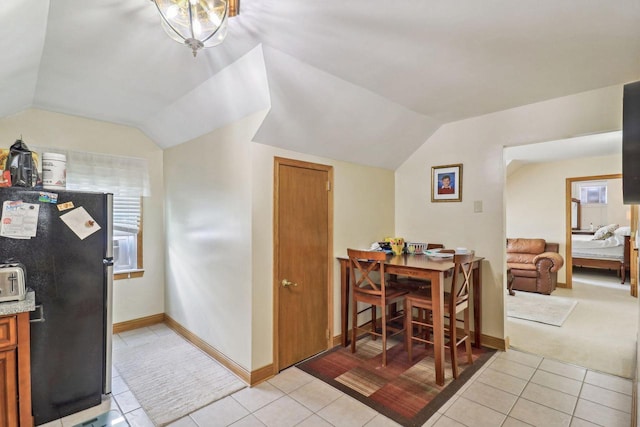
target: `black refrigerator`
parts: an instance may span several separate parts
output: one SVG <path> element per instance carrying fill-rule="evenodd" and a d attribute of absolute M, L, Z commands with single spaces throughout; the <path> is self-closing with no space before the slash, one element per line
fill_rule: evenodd
<path fill-rule="evenodd" d="M 36 235 L 28 239 L 0 236 L 0 262 L 9 261 L 23 263 L 26 271 L 26 286 L 35 291 L 36 311 L 31 313 L 31 369 L 33 413 L 36 426 L 100 404 L 102 395 L 111 393 L 112 294 L 113 279 L 112 238 L 112 194 L 46 190 L 30 190 L 13 188 L 0 188 L 0 204 L 3 208 L 3 218 L 11 216 L 4 211 L 5 202 L 24 202 L 31 210 L 38 206 Z M 100 228 L 82 239 L 60 217 L 82 207 L 87 214 L 78 218 L 88 218 L 84 226 Z"/>

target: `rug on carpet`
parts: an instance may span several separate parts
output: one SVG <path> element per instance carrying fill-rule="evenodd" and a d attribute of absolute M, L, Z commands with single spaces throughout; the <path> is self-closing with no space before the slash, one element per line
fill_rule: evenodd
<path fill-rule="evenodd" d="M 564 323 L 577 304 L 577 301 L 567 298 L 528 292 L 518 291 L 515 296 L 507 296 L 507 316 L 551 325 L 559 327 Z"/>
<path fill-rule="evenodd" d="M 400 424 L 404 426 L 421 426 L 451 397 L 457 392 L 460 388 L 496 351 L 484 348 L 473 350 L 474 364 L 467 365 L 464 345 L 459 350 L 459 368 L 461 372 L 457 380 L 453 380 L 448 351 L 445 360 L 445 382 L 443 386 L 436 385 L 432 346 L 427 349 L 424 345 L 414 345 L 414 362 L 409 362 L 407 352 L 403 350 L 403 344 L 397 340 L 388 340 L 387 367 L 381 367 L 381 340 L 372 341 L 369 337 L 358 341 L 356 353 L 352 354 L 349 347 L 336 347 L 296 365 L 300 369 L 344 392 Z"/>
<path fill-rule="evenodd" d="M 154 424 L 158 426 L 163 426 L 183 417 L 190 413 L 246 387 L 245 383 L 241 381 L 232 373 L 209 356 L 177 334 L 170 334 L 155 341 L 131 347 L 124 346 L 114 349 L 114 365 L 129 388 Z"/>

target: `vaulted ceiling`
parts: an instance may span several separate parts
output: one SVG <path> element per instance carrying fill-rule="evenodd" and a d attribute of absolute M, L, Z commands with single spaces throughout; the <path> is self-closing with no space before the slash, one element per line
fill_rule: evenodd
<path fill-rule="evenodd" d="M 278 0 L 241 0 L 240 15 L 229 20 L 229 34 L 222 45 L 201 51 L 194 60 L 189 49 L 171 40 L 162 30 L 157 10 L 150 0 L 6 0 L 0 3 L 0 118 L 33 107 L 133 126 L 142 130 L 161 147 L 174 146 L 221 127 L 257 111 L 269 110 L 253 141 L 322 156 L 395 169 L 443 123 L 611 85 L 640 80 L 640 2 L 636 0 L 394 0 L 344 0 L 340 1 Z"/>

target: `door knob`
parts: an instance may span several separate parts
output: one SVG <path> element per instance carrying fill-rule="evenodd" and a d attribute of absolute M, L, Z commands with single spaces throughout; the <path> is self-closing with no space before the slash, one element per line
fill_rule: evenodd
<path fill-rule="evenodd" d="M 287 287 L 292 286 L 297 287 L 298 285 L 297 283 L 293 283 L 287 280 L 288 279 L 283 279 L 281 283 L 283 287 Z"/>

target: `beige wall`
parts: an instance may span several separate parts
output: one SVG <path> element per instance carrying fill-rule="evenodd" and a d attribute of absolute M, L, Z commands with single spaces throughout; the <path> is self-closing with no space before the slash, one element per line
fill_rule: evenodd
<path fill-rule="evenodd" d="M 520 107 L 444 125 L 417 150 L 396 172 L 396 234 L 417 240 L 441 242 L 450 247 L 462 246 L 475 249 L 478 255 L 485 257 L 483 268 L 483 333 L 500 338 L 505 337 L 504 293 L 505 197 L 505 168 L 503 158 L 503 147 L 554 140 L 581 135 L 621 129 L 622 85 L 602 89 Z M 463 163 L 463 187 L 462 202 L 432 203 L 429 195 L 431 166 Z M 483 213 L 474 213 L 473 201 L 482 201 Z M 533 222 L 537 219 L 527 215 Z"/>
<path fill-rule="evenodd" d="M 1 145 L 7 148 L 22 135 L 23 141 L 28 145 L 43 147 L 55 147 L 64 149 L 144 158 L 148 160 L 151 190 L 151 197 L 143 197 L 144 251 L 144 277 L 114 281 L 114 323 L 126 321 L 164 312 L 164 245 L 162 161 L 162 150 L 151 140 L 138 130 L 130 127 L 35 109 L 30 109 L 18 114 L 0 119 L 0 140 L 4 141 Z"/>
<path fill-rule="evenodd" d="M 506 209 L 506 228 L 508 237 L 543 238 L 551 242 L 556 242 L 560 244 L 560 252 L 566 260 L 566 213 L 565 209 L 566 185 L 566 179 L 579 177 L 621 173 L 621 155 L 595 157 L 524 165 L 507 177 L 505 197 Z M 624 211 L 622 205 L 621 184 L 617 191 L 611 194 L 612 198 L 610 202 L 618 201 L 620 209 Z M 566 280 L 566 268 L 564 267 L 558 272 L 558 281 L 563 284 Z"/>

